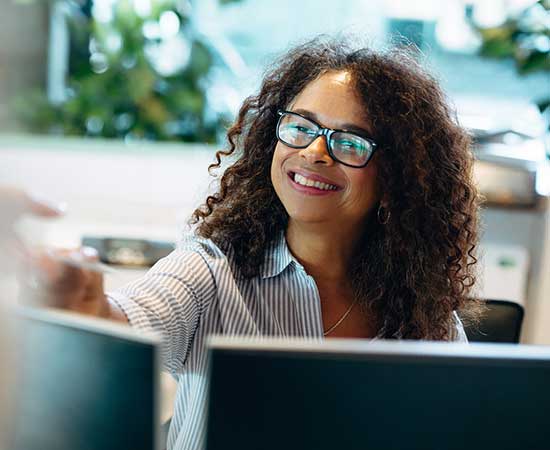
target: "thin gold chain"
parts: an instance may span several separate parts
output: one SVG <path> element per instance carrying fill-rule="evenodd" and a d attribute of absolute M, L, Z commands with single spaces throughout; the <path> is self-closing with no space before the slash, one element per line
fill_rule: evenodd
<path fill-rule="evenodd" d="M 338 321 L 327 330 L 323 332 L 323 335 L 326 336 L 332 332 L 335 329 L 345 320 L 350 313 L 357 302 L 357 297 L 351 304 L 349 308 L 347 310 Z"/>

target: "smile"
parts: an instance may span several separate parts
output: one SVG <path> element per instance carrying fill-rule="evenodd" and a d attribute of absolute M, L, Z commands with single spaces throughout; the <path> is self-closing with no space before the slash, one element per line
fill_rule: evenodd
<path fill-rule="evenodd" d="M 297 185 L 305 188 L 309 190 L 325 191 L 326 192 L 339 190 L 339 186 L 323 181 L 319 180 L 317 176 L 308 176 L 294 172 L 289 172 L 288 174 L 290 179 Z"/>
<path fill-rule="evenodd" d="M 333 185 L 313 180 L 296 173 L 294 175 L 294 181 L 298 184 L 305 186 L 314 187 L 318 189 L 325 190 L 335 190 L 338 188 L 334 185 Z"/>

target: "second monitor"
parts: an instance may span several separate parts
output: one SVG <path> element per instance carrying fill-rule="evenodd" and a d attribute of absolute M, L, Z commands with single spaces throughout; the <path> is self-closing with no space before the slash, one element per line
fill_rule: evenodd
<path fill-rule="evenodd" d="M 409 342 L 329 341 L 322 343 L 309 343 L 302 341 L 254 341 L 218 338 L 212 340 L 210 352 L 210 384 L 207 441 L 207 450 L 235 449 L 244 450 L 300 450 L 304 449 L 329 450 L 550 450 L 550 348 L 504 345 Z"/>

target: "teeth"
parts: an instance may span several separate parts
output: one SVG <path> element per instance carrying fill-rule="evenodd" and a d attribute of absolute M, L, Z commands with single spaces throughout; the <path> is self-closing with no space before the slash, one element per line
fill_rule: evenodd
<path fill-rule="evenodd" d="M 312 180 L 305 177 L 299 174 L 295 173 L 294 176 L 294 181 L 299 184 L 305 186 L 314 187 L 321 190 L 336 190 L 337 188 L 336 186 L 321 182 Z"/>

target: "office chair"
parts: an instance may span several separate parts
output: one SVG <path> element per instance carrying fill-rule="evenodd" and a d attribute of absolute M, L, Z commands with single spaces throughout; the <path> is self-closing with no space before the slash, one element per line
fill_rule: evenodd
<path fill-rule="evenodd" d="M 487 310 L 477 326 L 465 326 L 465 332 L 470 342 L 486 342 L 509 343 L 519 343 L 522 323 L 524 315 L 524 307 L 512 301 L 496 300 L 486 300 Z"/>

